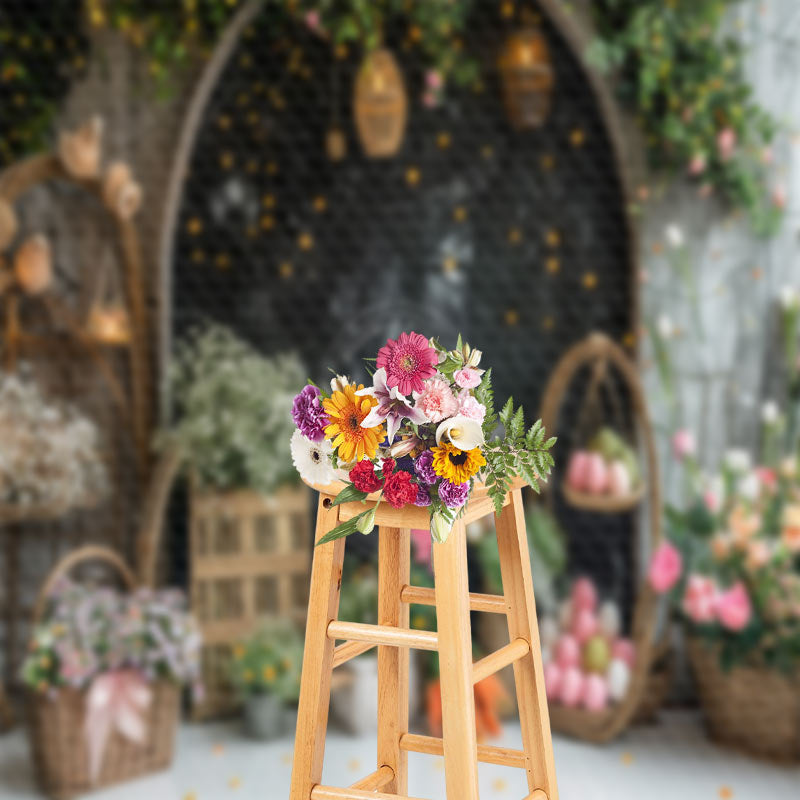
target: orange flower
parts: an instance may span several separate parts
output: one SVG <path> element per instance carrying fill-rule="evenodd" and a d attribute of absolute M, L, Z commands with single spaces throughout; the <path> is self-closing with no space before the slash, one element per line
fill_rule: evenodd
<path fill-rule="evenodd" d="M 784 510 L 782 518 L 782 528 L 781 537 L 784 544 L 794 553 L 800 552 L 800 505 L 787 505 Z"/>
<path fill-rule="evenodd" d="M 332 447 L 337 448 L 340 462 L 352 462 L 366 457 L 370 459 L 374 458 L 379 444 L 384 439 L 384 424 L 369 428 L 361 427 L 362 421 L 366 418 L 373 406 L 377 404 L 377 399 L 371 396 L 356 396 L 355 392 L 364 389 L 363 385 L 347 384 L 323 401 L 323 406 L 331 421 L 324 429 L 325 437 L 332 440 Z"/>
<path fill-rule="evenodd" d="M 749 539 L 758 532 L 761 526 L 761 519 L 759 515 L 755 513 L 750 513 L 742 506 L 737 506 L 731 513 L 728 520 L 729 527 L 733 536 L 734 542 L 737 547 L 744 549 Z"/>
<path fill-rule="evenodd" d="M 715 560 L 720 561 L 724 560 L 730 555 L 731 547 L 731 538 L 730 534 L 725 533 L 716 534 L 711 540 L 710 545 L 712 554 Z"/>

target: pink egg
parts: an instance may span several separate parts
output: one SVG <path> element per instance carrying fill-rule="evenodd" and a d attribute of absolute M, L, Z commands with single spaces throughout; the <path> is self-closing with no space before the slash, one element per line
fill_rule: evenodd
<path fill-rule="evenodd" d="M 577 450 L 572 453 L 569 462 L 566 478 L 567 485 L 574 490 L 580 492 L 586 491 L 586 479 L 589 456 L 589 452 L 582 450 Z"/>
<path fill-rule="evenodd" d="M 602 494 L 606 492 L 608 488 L 608 469 L 605 461 L 603 457 L 600 453 L 589 453 L 585 476 L 585 491 L 591 494 Z"/>
<path fill-rule="evenodd" d="M 590 711 L 601 711 L 606 708 L 608 701 L 608 688 L 605 680 L 602 676 L 595 674 L 590 674 L 584 680 L 582 696 L 581 700 L 584 707 Z"/>
<path fill-rule="evenodd" d="M 577 706 L 583 697 L 585 680 L 582 672 L 576 667 L 569 667 L 562 675 L 559 699 L 565 706 L 572 707 Z"/>
<path fill-rule="evenodd" d="M 621 460 L 613 460 L 608 467 L 608 491 L 612 496 L 621 497 L 631 494 L 632 484 L 629 471 L 626 465 Z"/>
<path fill-rule="evenodd" d="M 597 618 L 593 611 L 585 608 L 576 613 L 573 622 L 571 633 L 580 644 L 582 644 L 592 637 L 598 631 L 599 625 Z"/>
<path fill-rule="evenodd" d="M 555 658 L 556 662 L 560 668 L 566 669 L 577 665 L 580 659 L 580 647 L 578 642 L 571 634 L 563 634 L 557 641 L 555 649 Z"/>
<path fill-rule="evenodd" d="M 594 611 L 597 604 L 597 591 L 593 582 L 589 577 L 581 577 L 573 583 L 571 592 L 572 608 L 577 612 L 583 609 Z"/>
<path fill-rule="evenodd" d="M 547 700 L 553 700 L 558 698 L 560 693 L 563 673 L 561 669 L 556 663 L 551 661 L 544 665 L 544 676 Z"/>
<path fill-rule="evenodd" d="M 629 667 L 633 668 L 636 658 L 636 651 L 634 643 L 630 639 L 624 638 L 619 638 L 612 643 L 612 658 L 624 661 Z"/>

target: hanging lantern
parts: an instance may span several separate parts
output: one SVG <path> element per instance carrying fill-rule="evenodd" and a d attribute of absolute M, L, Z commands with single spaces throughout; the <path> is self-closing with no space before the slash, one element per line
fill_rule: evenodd
<path fill-rule="evenodd" d="M 14 256 L 14 274 L 17 284 L 26 294 L 35 295 L 44 291 L 50 286 L 52 279 L 52 257 L 50 244 L 47 238 L 42 234 L 36 234 L 26 239 L 19 247 Z"/>
<path fill-rule="evenodd" d="M 365 154 L 371 158 L 382 158 L 394 156 L 402 145 L 407 117 L 407 97 L 402 74 L 393 54 L 385 48 L 369 53 L 361 66 L 356 81 L 354 95 L 354 112 L 356 127 Z"/>
<path fill-rule="evenodd" d="M 535 28 L 526 28 L 512 34 L 508 39 L 500 55 L 498 64 L 503 86 L 503 92 L 507 115 L 512 126 L 518 130 L 538 128 L 546 121 L 550 111 L 554 78 L 554 74 L 547 43 L 541 31 Z"/>
<path fill-rule="evenodd" d="M 95 305 L 90 309 L 85 331 L 91 338 L 100 343 L 111 346 L 120 346 L 128 344 L 131 340 L 130 319 L 126 308 L 121 305 Z"/>

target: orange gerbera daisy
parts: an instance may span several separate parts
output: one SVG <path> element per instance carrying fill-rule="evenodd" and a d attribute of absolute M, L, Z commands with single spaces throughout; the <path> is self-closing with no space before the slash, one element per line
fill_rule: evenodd
<path fill-rule="evenodd" d="M 377 399 L 371 396 L 356 396 L 355 392 L 364 389 L 363 385 L 350 384 L 344 386 L 342 391 L 334 391 L 331 397 L 323 401 L 323 408 L 331 420 L 324 430 L 325 437 L 332 440 L 332 446 L 338 449 L 339 461 L 347 463 L 366 457 L 370 459 L 374 458 L 378 445 L 385 437 L 384 424 L 369 428 L 361 427 L 361 422 L 366 418 L 373 406 L 377 404 Z"/>

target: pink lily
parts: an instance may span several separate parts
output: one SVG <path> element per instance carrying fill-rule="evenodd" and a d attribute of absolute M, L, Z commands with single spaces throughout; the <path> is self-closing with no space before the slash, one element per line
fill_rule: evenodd
<path fill-rule="evenodd" d="M 385 421 L 387 425 L 387 436 L 389 444 L 391 444 L 403 420 L 407 419 L 416 424 L 422 424 L 428 421 L 421 410 L 414 408 L 406 397 L 399 392 L 398 387 L 390 388 L 387 384 L 386 370 L 382 367 L 373 374 L 373 387 L 366 388 L 355 392 L 359 396 L 374 396 L 378 401 L 360 425 L 365 428 L 376 427 Z"/>

